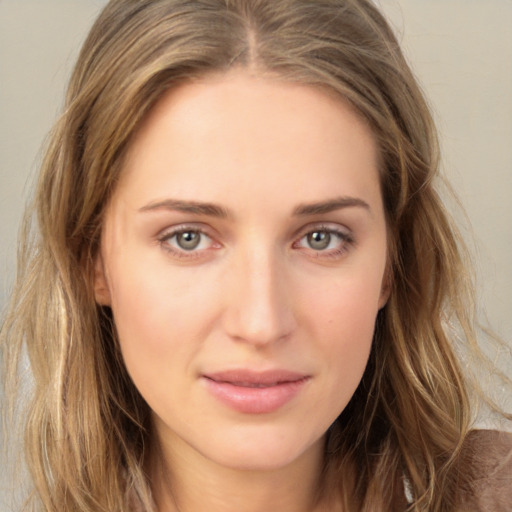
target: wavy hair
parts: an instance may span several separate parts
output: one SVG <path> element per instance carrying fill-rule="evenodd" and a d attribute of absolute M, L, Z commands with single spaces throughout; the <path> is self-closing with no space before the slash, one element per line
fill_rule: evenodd
<path fill-rule="evenodd" d="M 392 289 L 388 303 L 379 313 L 369 364 L 354 397 L 327 433 L 324 492 L 352 496 L 344 504 L 348 512 L 396 512 L 405 484 L 409 497 L 408 511 L 452 511 L 459 484 L 468 471 L 458 463 L 461 446 L 473 419 L 470 392 L 457 355 L 456 339 L 478 351 L 472 321 L 473 306 L 465 253 L 436 189 L 439 147 L 428 106 L 390 27 L 371 0 L 111 0 L 101 13 L 84 44 L 70 82 L 64 111 L 51 135 L 42 165 L 33 206 L 27 213 L 22 234 L 16 285 L 1 334 L 9 394 L 14 403 L 21 356 L 26 348 L 34 381 L 25 430 L 26 456 L 35 491 L 26 509 L 53 512 L 120 512 L 129 508 L 128 499 L 147 512 L 154 508 L 144 462 L 151 439 L 148 408 L 128 376 L 121 359 L 110 310 L 95 303 L 92 283 L 104 212 L 121 173 L 125 151 L 140 122 L 163 93 L 178 84 L 237 67 L 272 73 L 287 81 L 327 88 L 346 100 L 368 121 L 379 146 L 381 184 L 389 234 Z M 353 469 L 349 487 L 346 467 Z"/>

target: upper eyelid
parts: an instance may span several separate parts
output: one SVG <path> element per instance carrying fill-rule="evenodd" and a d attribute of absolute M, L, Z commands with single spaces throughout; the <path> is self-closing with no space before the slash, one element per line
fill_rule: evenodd
<path fill-rule="evenodd" d="M 158 238 L 161 238 L 178 234 L 178 233 L 183 232 L 192 231 L 200 233 L 213 238 L 213 236 L 211 233 L 211 228 L 207 228 L 204 224 L 200 223 L 184 223 L 168 227 L 161 230 L 157 235 Z"/>
<path fill-rule="evenodd" d="M 352 230 L 345 226 L 338 223 L 328 222 L 319 222 L 317 223 L 311 223 L 299 229 L 295 232 L 294 237 L 298 237 L 301 238 L 309 233 L 316 231 L 324 231 L 336 233 L 346 236 L 352 236 Z"/>
<path fill-rule="evenodd" d="M 299 243 L 310 234 L 316 231 L 324 231 L 339 238 L 343 244 L 354 242 L 353 237 L 351 233 L 347 233 L 343 231 L 334 229 L 313 229 L 305 232 L 294 240 L 293 245 L 299 244 Z"/>

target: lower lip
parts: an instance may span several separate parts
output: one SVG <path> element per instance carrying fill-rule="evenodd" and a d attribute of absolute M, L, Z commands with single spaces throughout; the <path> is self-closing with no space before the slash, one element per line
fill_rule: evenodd
<path fill-rule="evenodd" d="M 307 377 L 296 381 L 284 382 L 274 385 L 266 387 L 247 387 L 225 382 L 220 382 L 204 377 L 205 382 L 209 391 L 222 403 L 239 412 L 247 414 L 267 414 L 276 411 L 292 400 L 301 390 L 309 379 Z"/>

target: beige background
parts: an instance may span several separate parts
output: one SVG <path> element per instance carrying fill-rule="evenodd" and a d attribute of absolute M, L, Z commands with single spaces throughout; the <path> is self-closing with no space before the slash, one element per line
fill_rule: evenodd
<path fill-rule="evenodd" d="M 389 14 L 416 72 L 431 101 L 439 127 L 444 157 L 444 168 L 463 202 L 476 236 L 475 252 L 479 279 L 479 298 L 491 324 L 506 339 L 512 341 L 512 29 L 512 0 L 378 0 L 379 5 Z M 15 271 L 16 233 L 24 202 L 30 193 L 30 184 L 40 159 L 40 147 L 62 104 L 64 85 L 83 37 L 104 2 L 100 0 L 0 0 L 0 308 L 4 306 Z M 5 473 L 0 460 L 0 480 Z M 5 509 L 0 493 L 0 511 Z"/>

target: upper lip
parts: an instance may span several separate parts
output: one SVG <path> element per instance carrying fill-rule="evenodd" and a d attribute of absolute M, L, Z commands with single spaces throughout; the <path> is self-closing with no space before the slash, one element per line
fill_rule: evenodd
<path fill-rule="evenodd" d="M 290 382 L 294 382 L 310 377 L 306 374 L 283 369 L 274 369 L 262 371 L 258 371 L 247 369 L 234 369 L 204 374 L 202 376 L 216 382 L 233 384 L 234 385 L 270 386 Z"/>

